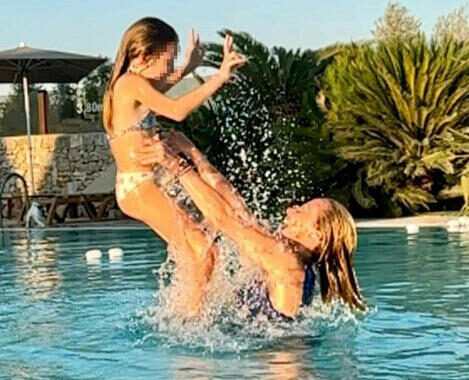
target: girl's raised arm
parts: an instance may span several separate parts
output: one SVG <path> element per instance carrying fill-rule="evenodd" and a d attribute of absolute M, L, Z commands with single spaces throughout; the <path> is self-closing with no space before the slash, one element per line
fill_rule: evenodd
<path fill-rule="evenodd" d="M 225 39 L 224 50 L 224 59 L 220 68 L 216 74 L 209 80 L 194 90 L 174 100 L 166 96 L 154 88 L 148 80 L 138 75 L 130 75 L 121 83 L 125 88 L 125 92 L 131 97 L 158 114 L 179 122 L 183 120 L 230 79 L 233 70 L 245 63 L 245 59 L 238 54 L 231 51 L 233 41 L 231 36 L 227 35 Z"/>
<path fill-rule="evenodd" d="M 124 91 L 131 97 L 155 113 L 178 122 L 183 120 L 221 87 L 226 82 L 222 77 L 215 75 L 205 83 L 196 89 L 177 99 L 172 99 L 166 96 L 162 93 L 154 88 L 148 80 L 138 75 L 130 75 L 126 78 L 126 82 L 121 84 L 125 87 Z"/>
<path fill-rule="evenodd" d="M 186 63 L 182 66 L 176 69 L 171 73 L 162 81 L 158 84 L 158 88 L 159 88 L 161 92 L 166 92 L 188 74 L 195 70 L 203 61 L 204 49 L 200 43 L 200 38 L 198 33 L 196 33 L 194 29 L 191 29 L 189 36 L 189 45 L 186 51 Z"/>

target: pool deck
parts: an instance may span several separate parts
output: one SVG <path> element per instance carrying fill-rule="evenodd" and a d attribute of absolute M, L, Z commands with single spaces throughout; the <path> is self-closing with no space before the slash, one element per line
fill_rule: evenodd
<path fill-rule="evenodd" d="M 56 231 L 61 230 L 65 231 L 70 230 L 120 230 L 118 229 L 127 230 L 131 229 L 142 230 L 149 229 L 149 227 L 139 221 L 131 219 L 118 219 L 116 220 L 106 220 L 94 222 L 87 220 L 79 220 L 75 222 L 68 222 L 60 224 L 56 224 L 42 228 L 36 226 L 29 229 L 36 230 L 34 229 L 47 230 L 52 230 Z M 0 230 L 11 231 L 24 231 L 28 228 L 16 226 L 9 221 L 4 221 L 4 228 L 0 228 Z"/>
<path fill-rule="evenodd" d="M 404 228 L 408 225 L 417 225 L 424 228 L 426 227 L 445 228 L 449 221 L 458 219 L 458 216 L 452 215 L 422 215 L 420 216 L 405 217 L 399 218 L 377 219 L 357 219 L 356 221 L 358 228 Z"/>
<path fill-rule="evenodd" d="M 420 227 L 446 228 L 448 221 L 459 218 L 454 215 L 424 215 L 418 216 L 398 218 L 382 219 L 356 219 L 357 227 L 362 229 L 373 228 L 382 228 L 386 229 L 391 228 L 404 228 L 411 223 Z M 120 229 L 127 230 L 131 229 L 140 230 L 150 229 L 149 227 L 138 221 L 131 219 L 119 219 L 117 220 L 108 220 L 96 222 L 91 222 L 88 220 L 84 220 L 59 224 L 43 228 L 35 227 L 30 229 L 51 230 L 84 230 L 88 229 L 95 230 L 116 230 Z M 0 230 L 11 231 L 23 231 L 28 230 L 24 227 L 20 227 L 13 225 L 8 219 Z"/>

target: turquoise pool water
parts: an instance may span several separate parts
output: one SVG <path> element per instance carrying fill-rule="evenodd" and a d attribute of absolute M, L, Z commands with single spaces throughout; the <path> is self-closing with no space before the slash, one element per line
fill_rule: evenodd
<path fill-rule="evenodd" d="M 372 309 L 367 314 L 355 317 L 337 307 L 332 310 L 309 310 L 310 319 L 293 325 L 289 330 L 277 328 L 264 335 L 247 330 L 225 326 L 206 326 L 191 337 L 190 329 L 179 337 L 152 320 L 157 289 L 157 271 L 167 256 L 164 246 L 150 230 L 42 232 L 4 232 L 0 255 L 0 379 L 213 379 L 439 379 L 469 379 L 469 235 L 448 235 L 444 230 L 424 230 L 418 236 L 407 237 L 404 231 L 361 230 L 355 264 L 362 291 Z M 105 256 L 99 263 L 87 264 L 83 257 L 86 250 L 93 248 L 108 249 L 116 246 L 124 248 L 125 254 L 121 262 L 112 262 Z"/>

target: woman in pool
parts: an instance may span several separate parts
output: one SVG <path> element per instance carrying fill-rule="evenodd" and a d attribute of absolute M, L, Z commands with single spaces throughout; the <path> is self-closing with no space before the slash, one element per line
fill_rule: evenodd
<path fill-rule="evenodd" d="M 177 275 L 181 279 L 173 289 L 184 316 L 196 315 L 200 309 L 205 291 L 211 277 L 217 252 L 211 236 L 171 196 L 167 186 L 154 178 L 153 164 L 159 164 L 157 170 L 163 167 L 175 176 L 215 230 L 219 230 L 237 242 L 243 254 L 264 270 L 267 289 L 251 302 L 253 309 L 266 309 L 269 305 L 273 311 L 287 317 L 295 317 L 302 303 L 310 303 L 313 278 L 312 264 L 317 263 L 320 277 L 322 298 L 327 302 L 339 297 L 353 307 L 363 308 L 352 265 L 351 256 L 356 244 L 356 232 L 351 218 L 343 207 L 330 200 L 313 201 L 302 207 L 289 212 L 282 234 L 274 237 L 252 218 L 238 193 L 205 159 L 182 134 L 163 130 L 154 119 L 155 113 L 180 121 L 229 80 L 232 70 L 244 62 L 243 58 L 231 51 L 232 39 L 228 35 L 225 41 L 223 62 L 217 74 L 200 87 L 176 100 L 165 97 L 161 92 L 179 77 L 172 69 L 177 46 L 177 36 L 172 28 L 158 19 L 145 18 L 132 25 L 124 35 L 104 99 L 103 119 L 117 167 L 116 190 L 117 201 L 123 212 L 147 224 L 169 244 L 175 244 Z M 136 152 L 146 139 L 142 130 L 149 126 L 154 127 L 150 153 L 136 161 Z M 195 162 L 196 168 L 189 165 L 187 159 L 180 159 L 167 145 Z M 197 37 L 191 45 L 197 49 Z"/>
<path fill-rule="evenodd" d="M 357 243 L 357 233 L 353 219 L 344 206 L 331 199 L 323 198 L 314 199 L 301 206 L 290 207 L 287 211 L 285 220 L 277 232 L 271 232 L 259 223 L 253 222 L 253 217 L 239 217 L 249 213 L 242 202 L 229 202 L 225 200 L 229 194 L 239 197 L 227 180 L 211 165 L 200 151 L 181 132 L 172 132 L 166 142 L 173 150 L 181 153 L 195 163 L 195 167 L 191 167 L 179 175 L 179 182 L 213 228 L 223 233 L 236 243 L 242 256 L 262 270 L 264 281 L 255 288 L 245 292 L 247 296 L 245 300 L 252 313 L 262 312 L 275 319 L 293 318 L 298 314 L 300 307 L 311 303 L 316 271 L 319 275 L 320 288 L 322 300 L 326 303 L 336 300 L 341 300 L 353 309 L 365 310 L 365 305 L 361 296 L 353 267 L 353 256 Z M 176 173 L 179 169 L 168 160 L 160 161 L 152 141 L 148 140 L 137 152 L 137 160 L 145 164 L 158 162 Z M 237 204 L 243 205 L 241 210 L 236 210 Z"/>

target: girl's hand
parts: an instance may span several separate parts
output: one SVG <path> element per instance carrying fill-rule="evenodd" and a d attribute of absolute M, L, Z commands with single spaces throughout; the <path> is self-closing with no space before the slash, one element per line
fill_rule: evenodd
<path fill-rule="evenodd" d="M 187 71 L 190 72 L 202 64 L 203 60 L 204 53 L 204 49 L 200 43 L 199 34 L 192 28 L 189 35 L 189 44 L 186 50 L 186 63 Z"/>
<path fill-rule="evenodd" d="M 241 55 L 233 51 L 232 52 L 233 38 L 231 35 L 227 34 L 224 41 L 224 58 L 219 70 L 218 75 L 224 79 L 227 83 L 229 81 L 234 70 L 235 69 L 242 66 L 247 60 Z"/>

